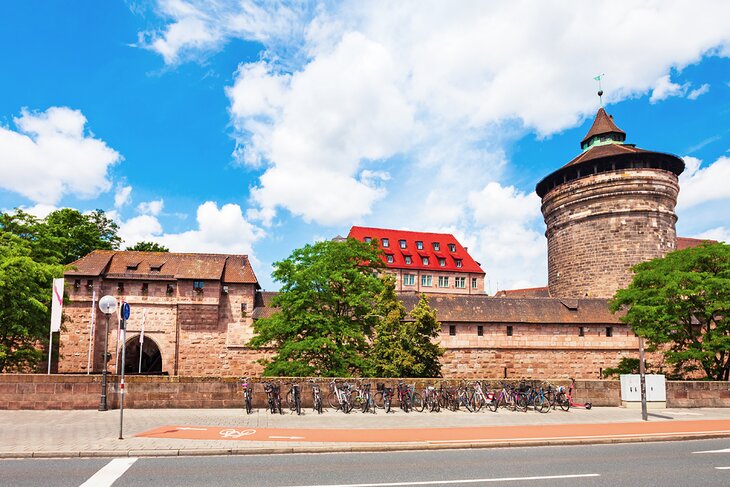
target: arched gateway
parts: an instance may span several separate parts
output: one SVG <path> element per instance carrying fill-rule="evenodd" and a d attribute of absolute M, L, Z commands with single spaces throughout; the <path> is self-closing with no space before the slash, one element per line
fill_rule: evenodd
<path fill-rule="evenodd" d="M 124 369 L 126 373 L 162 373 L 162 357 L 158 346 L 154 340 L 146 336 L 140 345 L 140 335 L 132 336 L 126 343 L 125 362 Z M 140 346 L 141 344 L 141 359 L 140 358 Z"/>

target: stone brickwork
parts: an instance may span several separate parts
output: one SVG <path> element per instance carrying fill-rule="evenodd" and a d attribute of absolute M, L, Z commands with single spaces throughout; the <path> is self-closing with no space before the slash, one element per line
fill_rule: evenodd
<path fill-rule="evenodd" d="M 547 228 L 546 235 L 548 242 L 548 279 L 550 295 L 554 297 L 612 297 L 616 290 L 627 286 L 632 278 L 631 266 L 661 256 L 675 249 L 676 239 L 674 209 L 679 189 L 677 175 L 667 169 L 635 168 L 598 173 L 568 181 L 548 191 L 543 198 L 542 210 Z"/>

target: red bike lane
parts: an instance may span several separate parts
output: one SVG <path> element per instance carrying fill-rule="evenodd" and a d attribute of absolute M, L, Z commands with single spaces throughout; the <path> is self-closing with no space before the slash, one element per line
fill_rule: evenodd
<path fill-rule="evenodd" d="M 155 438 L 201 440 L 229 440 L 267 442 L 351 443 L 415 443 L 438 444 L 564 441 L 619 440 L 623 439 L 707 436 L 730 436 L 730 420 L 688 420 L 683 421 L 560 424 L 540 425 L 436 428 L 352 429 L 262 428 L 205 426 L 167 425 L 137 434 L 136 438 Z"/>

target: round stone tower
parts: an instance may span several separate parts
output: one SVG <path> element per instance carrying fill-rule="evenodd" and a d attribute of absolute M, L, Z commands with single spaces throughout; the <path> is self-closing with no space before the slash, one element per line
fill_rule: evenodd
<path fill-rule="evenodd" d="M 674 211 L 679 190 L 678 176 L 684 169 L 684 161 L 673 155 L 649 151 L 624 143 L 626 135 L 600 107 L 592 126 L 581 143 L 582 153 L 538 183 L 535 190 L 542 199 L 542 211 L 547 228 L 548 252 L 548 285 L 551 296 L 570 298 L 590 297 L 611 298 L 617 289 L 628 286 L 632 278 L 631 266 L 661 256 L 675 249 L 676 241 L 675 223 L 677 219 Z"/>

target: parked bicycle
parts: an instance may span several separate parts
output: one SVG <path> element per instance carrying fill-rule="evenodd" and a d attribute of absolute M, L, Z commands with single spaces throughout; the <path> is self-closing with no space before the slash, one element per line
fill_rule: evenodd
<path fill-rule="evenodd" d="M 286 398 L 286 402 L 290 410 L 297 413 L 297 415 L 301 415 L 302 411 L 301 406 L 301 398 L 300 385 L 297 383 L 291 383 L 291 387 L 287 394 Z"/>
<path fill-rule="evenodd" d="M 282 415 L 283 413 L 281 402 L 280 391 L 280 383 L 266 382 L 264 385 L 264 390 L 267 395 L 268 408 L 272 415 L 277 412 Z"/>
<path fill-rule="evenodd" d="M 322 397 L 319 385 L 314 381 L 312 381 L 312 396 L 313 410 L 319 414 L 321 414 L 323 411 Z"/>
<path fill-rule="evenodd" d="M 252 413 L 253 397 L 252 399 L 253 393 L 253 385 L 249 378 L 243 378 L 241 384 L 244 400 L 245 409 L 248 415 Z"/>

